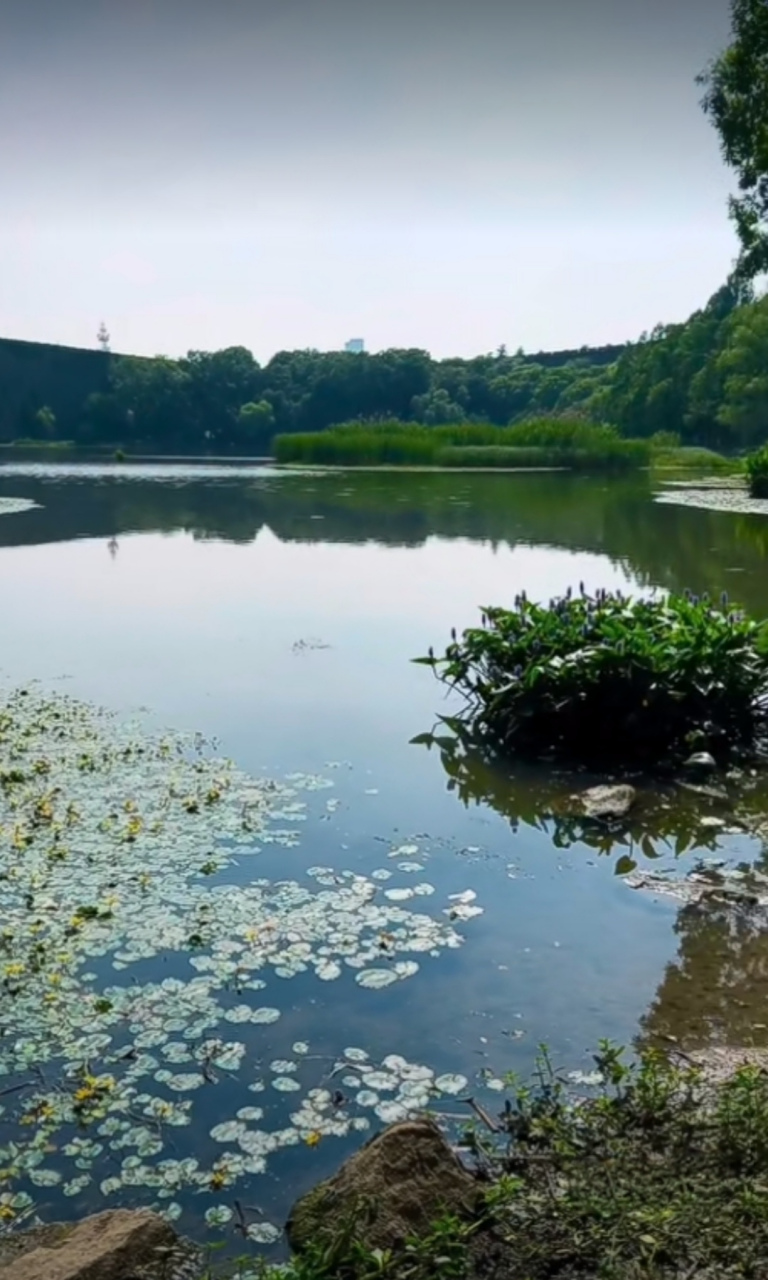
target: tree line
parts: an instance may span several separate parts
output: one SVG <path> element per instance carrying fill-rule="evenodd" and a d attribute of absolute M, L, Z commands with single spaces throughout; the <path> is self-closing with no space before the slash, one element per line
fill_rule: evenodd
<path fill-rule="evenodd" d="M 467 359 L 433 360 L 427 351 L 413 349 L 366 353 L 304 351 L 280 352 L 262 367 L 244 346 L 212 352 L 191 351 L 182 359 L 111 356 L 107 386 L 86 397 L 78 414 L 63 425 L 49 405 L 39 405 L 14 434 L 56 440 L 64 435 L 81 445 L 152 449 L 162 452 L 268 454 L 276 434 L 321 431 L 340 422 L 392 419 L 432 426 L 479 422 L 500 426 L 542 416 L 566 417 L 613 425 L 625 436 L 644 439 L 661 431 L 678 434 L 683 442 L 733 451 L 753 446 L 768 437 L 768 298 L 755 298 L 750 283 L 734 275 L 706 304 L 683 324 L 661 325 L 625 347 L 612 350 L 607 363 L 603 351 L 566 353 L 562 363 L 553 364 L 550 357 L 500 351 Z"/>

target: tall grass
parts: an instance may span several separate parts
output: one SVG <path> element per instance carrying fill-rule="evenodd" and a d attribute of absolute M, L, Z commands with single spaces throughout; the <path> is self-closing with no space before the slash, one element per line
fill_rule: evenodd
<path fill-rule="evenodd" d="M 483 423 L 428 427 L 421 424 L 392 421 L 345 423 L 322 432 L 278 435 L 273 443 L 277 462 L 362 466 L 391 465 L 416 465 L 464 467 L 567 466 L 586 468 L 642 466 L 648 462 L 651 450 L 648 442 L 622 440 L 614 428 L 565 419 L 536 419 L 503 428 Z"/>
<path fill-rule="evenodd" d="M 768 445 L 749 455 L 746 460 L 746 471 L 750 493 L 752 497 L 761 499 L 768 498 Z"/>

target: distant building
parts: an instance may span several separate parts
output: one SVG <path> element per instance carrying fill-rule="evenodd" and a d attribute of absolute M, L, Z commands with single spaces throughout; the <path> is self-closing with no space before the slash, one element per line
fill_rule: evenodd
<path fill-rule="evenodd" d="M 346 352 L 355 353 L 360 353 L 364 352 L 364 339 L 360 338 L 353 338 L 346 343 L 344 348 Z"/>

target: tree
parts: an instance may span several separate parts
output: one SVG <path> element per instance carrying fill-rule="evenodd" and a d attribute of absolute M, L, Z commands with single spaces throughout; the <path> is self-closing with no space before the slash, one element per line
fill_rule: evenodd
<path fill-rule="evenodd" d="M 249 402 L 241 406 L 237 418 L 237 423 L 239 430 L 239 442 L 248 447 L 265 449 L 269 447 L 274 434 L 275 418 L 273 407 L 268 400 L 264 399 L 257 402 Z"/>
<path fill-rule="evenodd" d="M 43 438 L 50 439 L 54 438 L 56 427 L 56 418 L 50 407 L 46 405 L 40 408 L 35 415 L 35 422 Z"/>
<path fill-rule="evenodd" d="M 437 426 L 466 421 L 466 414 L 461 405 L 451 400 L 448 391 L 444 388 L 438 388 L 422 396 L 415 396 L 411 403 L 411 409 L 414 419 L 426 425 Z"/>
<path fill-rule="evenodd" d="M 736 172 L 740 196 L 730 198 L 729 207 L 741 244 L 740 270 L 749 279 L 768 269 L 768 6 L 765 0 L 731 0 L 731 43 L 697 80 L 706 88 L 702 104 L 719 133 L 723 158 Z"/>
<path fill-rule="evenodd" d="M 718 413 L 719 420 L 733 430 L 740 444 L 751 446 L 763 443 L 768 434 L 768 297 L 734 313 L 725 347 L 716 362 L 717 368 L 724 378 L 724 397 Z"/>

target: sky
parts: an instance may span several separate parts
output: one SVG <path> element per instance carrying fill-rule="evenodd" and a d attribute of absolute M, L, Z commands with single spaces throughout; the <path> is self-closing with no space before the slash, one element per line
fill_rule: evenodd
<path fill-rule="evenodd" d="M 727 42 L 729 0 L 49 0 L 1 0 L 0 22 L 0 336 L 95 347 L 99 322 L 106 322 L 114 350 L 152 355 L 245 344 L 263 362 L 280 349 L 340 349 L 348 338 L 363 337 L 368 350 L 420 346 L 439 358 L 507 348 L 533 351 L 631 340 L 660 322 L 679 321 L 705 302 L 727 276 L 737 250 L 726 202 L 734 181 L 721 162 L 717 135 L 701 109 L 695 76 Z"/>

